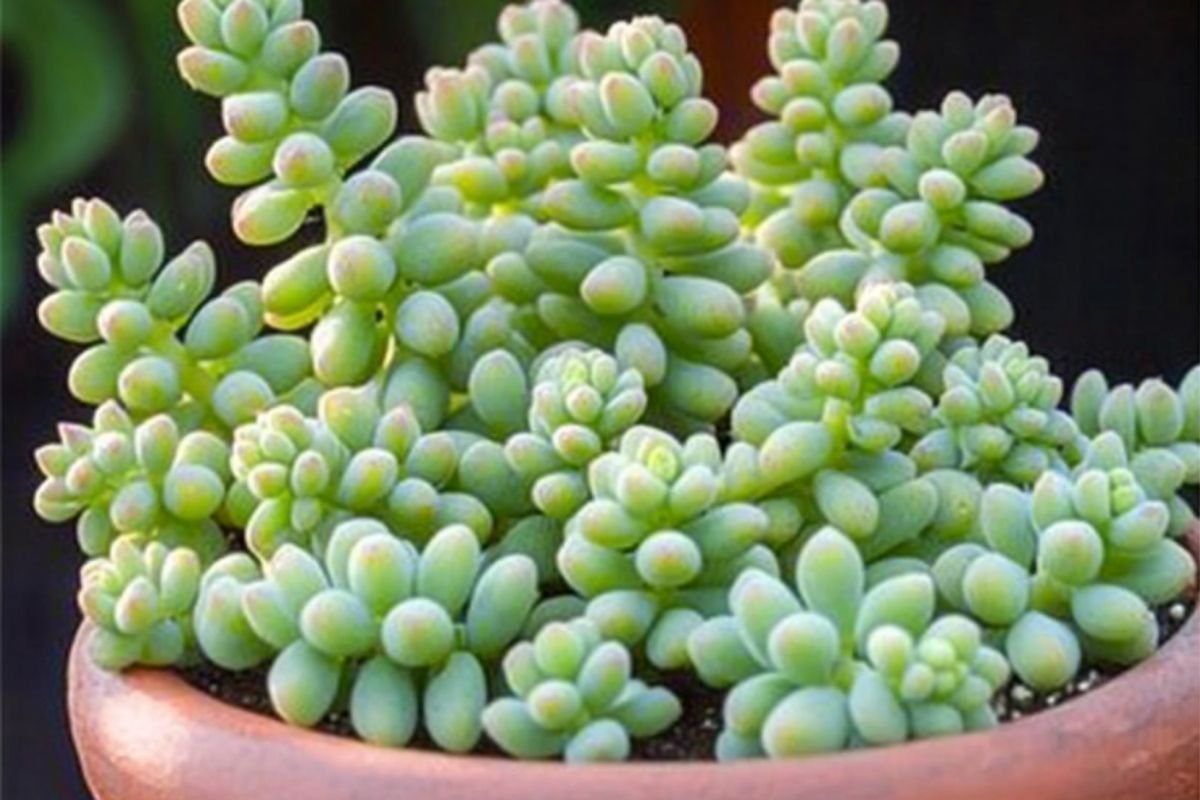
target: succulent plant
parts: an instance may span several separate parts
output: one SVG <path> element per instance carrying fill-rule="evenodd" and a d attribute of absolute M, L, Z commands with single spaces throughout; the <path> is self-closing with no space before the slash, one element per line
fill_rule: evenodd
<path fill-rule="evenodd" d="M 316 26 L 302 18 L 302 3 L 271 0 L 183 0 L 178 7 L 179 22 L 192 44 L 178 55 L 180 75 L 196 90 L 221 99 L 222 122 L 227 134 L 211 147 L 205 159 L 210 173 L 221 183 L 236 186 L 257 185 L 239 198 L 233 212 L 234 230 L 248 244 L 271 244 L 289 238 L 303 223 L 311 207 L 332 201 L 346 187 L 342 180 L 347 170 L 389 138 L 398 118 L 393 94 L 376 86 L 350 90 L 350 66 L 341 54 L 320 52 L 321 38 Z"/>
<path fill-rule="evenodd" d="M 934 405 L 927 388 L 937 388 L 944 317 L 924 306 L 912 288 L 904 284 L 882 284 L 865 288 L 850 311 L 834 298 L 824 298 L 813 307 L 804 321 L 805 341 L 776 379 L 759 384 L 740 398 L 732 414 L 732 431 L 739 439 L 759 445 L 785 422 L 796 420 L 822 421 L 834 436 L 838 450 L 853 449 L 867 453 L 878 453 L 897 448 L 905 439 L 925 432 Z"/>
<path fill-rule="evenodd" d="M 481 550 L 476 533 L 463 525 L 444 527 L 420 551 L 376 520 L 359 518 L 340 523 L 331 534 L 323 564 L 301 548 L 284 543 L 264 565 L 262 578 L 241 581 L 232 575 L 219 578 L 206 587 L 196 612 L 195 627 L 201 648 L 210 659 L 230 669 L 244 668 L 272 656 L 268 687 L 274 709 L 292 724 L 311 726 L 325 716 L 338 700 L 341 683 L 349 683 L 348 711 L 355 732 L 368 741 L 396 746 L 408 743 L 420 718 L 430 737 L 444 750 L 469 751 L 481 736 L 480 716 L 489 692 L 483 665 L 497 661 L 521 630 L 538 596 L 536 567 L 520 554 L 500 558 L 481 571 Z"/>
<path fill-rule="evenodd" d="M 212 558 L 224 551 L 226 542 L 216 521 L 228 518 L 227 493 L 230 482 L 229 447 L 222 438 L 201 429 L 183 435 L 173 418 L 163 413 L 136 424 L 118 403 L 106 400 L 95 412 L 92 428 L 67 422 L 59 426 L 60 442 L 39 447 L 35 459 L 46 477 L 35 494 L 34 508 L 46 520 L 60 522 L 77 517 L 76 530 L 81 551 L 90 556 L 104 556 L 120 534 L 133 534 L 144 540 L 159 539 L 171 545 L 184 544 Z"/>
<path fill-rule="evenodd" d="M 248 244 L 265 245 L 291 238 L 316 207 L 322 209 L 327 241 L 302 250 L 267 273 L 263 281 L 262 304 L 267 322 L 282 330 L 297 330 L 312 324 L 312 373 L 327 386 L 359 385 L 387 366 L 389 394 L 410 404 L 424 426 L 436 428 L 448 412 L 451 389 L 463 389 L 473 361 L 495 346 L 527 350 L 509 324 L 507 310 L 492 303 L 483 271 L 490 247 L 506 248 L 513 225 L 487 225 L 464 216 L 463 200 L 455 190 L 425 192 L 438 166 L 460 162 L 458 146 L 414 136 L 402 137 L 385 148 L 364 168 L 352 169 L 392 135 L 398 114 L 392 93 L 374 86 L 349 91 L 349 67 L 342 55 L 319 52 L 320 36 L 313 23 L 301 18 L 301 3 L 276 4 L 262 0 L 190 0 L 180 6 L 181 23 L 195 45 L 180 53 L 179 70 L 193 87 L 222 99 L 222 117 L 229 134 L 210 149 L 207 164 L 219 181 L 241 186 L 274 178 L 244 193 L 233 206 L 234 231 Z"/>
<path fill-rule="evenodd" d="M 577 41 L 580 76 L 565 82 L 564 103 L 586 139 L 569 149 L 574 177 L 552 183 L 541 196 L 537 213 L 553 222 L 534 231 L 524 251 L 488 268 L 499 294 L 531 307 L 549 339 L 579 339 L 612 351 L 622 366 L 640 370 L 654 406 L 667 416 L 680 416 L 693 425 L 715 422 L 731 407 L 737 390 L 733 375 L 751 356 L 741 295 L 762 283 L 771 269 L 770 254 L 742 240 L 738 217 L 749 198 L 744 181 L 728 173 L 724 147 L 705 143 L 717 121 L 715 106 L 701 96 L 702 71 L 678 26 L 646 17 L 612 26 L 604 36 L 585 31 Z"/>
<path fill-rule="evenodd" d="M 1003 655 L 982 643 L 978 625 L 960 614 L 934 618 L 935 590 L 932 578 L 921 572 L 894 575 L 867 588 L 863 561 L 851 539 L 828 526 L 813 535 L 801 551 L 795 567 L 795 591 L 777 577 L 755 570 L 744 571 L 733 584 L 728 601 L 732 614 L 707 620 L 690 634 L 687 645 L 701 679 L 718 686 L 732 685 L 724 703 L 724 727 L 716 752 L 721 759 L 767 756 L 776 758 L 839 750 L 852 745 L 881 745 L 996 725 L 988 700 L 1008 679 L 1008 666 Z"/>
<path fill-rule="evenodd" d="M 1142 486 L 1151 497 L 1168 503 L 1171 514 L 1171 534 L 1180 535 L 1197 517 L 1179 492 L 1182 486 L 1200 484 L 1200 365 L 1189 371 L 1175 391 L 1160 379 L 1149 379 L 1136 386 L 1125 384 L 1110 388 L 1102 372 L 1091 370 L 1080 376 L 1072 391 L 1071 412 L 1083 434 L 1095 438 L 1106 431 L 1119 436 L 1128 457 L 1128 466 Z"/>
<path fill-rule="evenodd" d="M 525 480 L 532 483 L 531 494 L 534 504 L 544 513 L 559 520 L 569 518 L 589 497 L 585 473 L 589 464 L 607 450 L 616 439 L 639 420 L 646 407 L 647 399 L 641 373 L 631 368 L 622 370 L 613 357 L 599 350 L 585 351 L 569 347 L 552 355 L 541 364 L 532 393 L 528 416 L 528 432 L 516 434 L 505 443 L 505 454 L 510 464 Z"/>
<path fill-rule="evenodd" d="M 1028 346 L 998 334 L 990 336 L 979 346 L 969 345 L 954 352 L 943 374 L 944 389 L 935 414 L 939 425 L 913 447 L 912 456 L 922 469 L 952 468 L 971 469 L 982 477 L 996 477 L 1027 486 L 1048 470 L 1066 471 L 1071 448 L 1078 446 L 1080 434 L 1072 417 L 1058 408 L 1063 392 L 1063 382 L 1049 372 L 1048 362 L 1040 356 L 1030 356 Z"/>
<path fill-rule="evenodd" d="M 1057 688 L 1073 678 L 1083 661 L 1131 664 L 1150 656 L 1158 645 L 1158 625 L 1150 607 L 1169 601 L 1194 580 L 1196 567 L 1186 550 L 1166 536 L 1171 518 L 1166 503 L 1149 498 L 1125 463 L 1120 441 L 1115 438 L 1095 441 L 1073 479 L 1051 470 L 1042 474 L 1030 493 L 999 482 L 988 487 L 982 497 L 980 520 L 987 547 L 969 542 L 947 549 L 932 566 L 944 603 L 965 611 L 987 626 L 1006 632 L 1006 651 L 1017 675 L 1039 690 Z"/>
<path fill-rule="evenodd" d="M 436 169 L 433 183 L 455 187 L 470 204 L 489 210 L 499 206 L 516 206 L 523 213 L 536 214 L 536 198 L 553 180 L 570 176 L 569 150 L 582 137 L 572 116 L 567 97 L 572 79 L 578 75 L 578 16 L 572 7 L 558 0 L 534 0 L 525 6 L 509 5 L 502 11 L 497 26 L 502 42 L 486 45 L 471 53 L 464 70 L 435 68 L 426 73 L 425 90 L 417 95 L 416 108 L 423 128 L 433 138 L 465 148 L 463 157 Z M 507 268 L 497 263 L 496 270 L 502 272 Z"/>
<path fill-rule="evenodd" d="M 190 615 L 199 589 L 202 567 L 201 559 L 194 551 L 184 547 L 169 549 L 159 542 L 139 543 L 135 535 L 123 535 L 114 540 L 106 556 L 91 559 L 82 568 L 78 603 L 84 615 L 97 629 L 89 644 L 89 653 L 96 663 L 107 669 L 118 670 L 136 664 L 163 666 L 182 661 L 191 649 Z"/>
<path fill-rule="evenodd" d="M 393 404 L 409 403 L 425 428 L 439 428 L 451 413 L 452 393 L 466 391 L 473 365 L 490 350 L 507 349 L 527 362 L 536 353 L 514 325 L 511 308 L 493 295 L 483 269 L 491 255 L 514 246 L 509 239 L 527 237 L 527 226 L 511 222 L 484 223 L 463 216 L 463 203 L 454 190 L 425 190 L 434 164 L 446 160 L 440 144 L 406 137 L 383 152 L 372 169 L 360 173 L 347 186 L 362 194 L 364 203 L 382 203 L 391 194 L 397 200 L 390 208 L 373 210 L 378 222 L 331 238 L 327 243 L 308 248 L 269 271 L 264 280 L 263 296 L 269 322 L 283 329 L 299 329 L 316 321 L 311 336 L 314 375 L 328 386 L 356 386 L 386 372 L 385 389 Z"/>
<path fill-rule="evenodd" d="M 687 662 L 682 639 L 708 609 L 723 607 L 726 582 L 744 566 L 775 562 L 769 551 L 756 546 L 767 534 L 772 522 L 766 511 L 753 503 L 720 501 L 722 464 L 717 440 L 700 433 L 681 443 L 660 430 L 638 425 L 623 436 L 618 451 L 604 454 L 590 464 L 588 479 L 592 497 L 567 524 L 563 544 L 557 555 L 559 570 L 572 589 L 590 601 L 586 613 L 604 638 L 635 645 L 646 639 L 649 657 L 658 667 L 681 667 Z"/>
<path fill-rule="evenodd" d="M 782 493 L 798 500 L 804 519 L 828 522 L 859 541 L 867 555 L 876 556 L 920 535 L 934 519 L 940 497 L 929 481 L 917 476 L 917 466 L 902 450 L 929 427 L 934 403 L 926 387 L 935 385 L 943 358 L 937 349 L 945 323 L 937 313 L 924 308 L 911 287 L 904 284 L 880 284 L 863 288 L 854 310 L 848 311 L 830 297 L 818 302 L 805 319 L 806 342 L 774 380 L 761 383 L 742 395 L 732 413 L 732 431 L 739 440 L 759 447 L 765 461 L 795 460 L 800 452 L 811 462 Z M 736 443 L 728 449 L 727 461 L 738 462 L 745 445 Z"/>
<path fill-rule="evenodd" d="M 242 426 L 235 432 L 231 463 L 243 506 L 239 515 L 249 550 L 266 559 L 285 541 L 310 546 L 320 553 L 336 524 L 353 516 L 370 515 L 387 522 L 397 534 L 422 542 L 440 528 L 457 522 L 469 526 L 480 541 L 487 541 L 494 521 L 487 507 L 472 495 L 444 490 L 458 466 L 458 450 L 452 435 L 444 431 L 423 435 L 412 411 L 404 404 L 384 413 L 380 408 L 375 387 L 340 388 L 322 394 L 316 419 L 307 417 L 291 406 L 279 406 L 262 414 L 257 422 Z"/>
<path fill-rule="evenodd" d="M 809 260 L 795 278 L 804 296 L 849 296 L 861 283 L 879 280 L 903 280 L 916 285 L 923 301 L 936 308 L 945 317 L 948 336 L 984 336 L 1009 327 L 1014 311 L 1004 294 L 984 278 L 985 265 L 1001 261 L 1032 240 L 1032 228 L 1025 219 L 1003 205 L 1038 190 L 1044 175 L 1026 156 L 1035 148 L 1039 137 L 1034 129 L 1016 124 L 1016 114 L 1007 96 L 988 95 L 975 102 L 958 91 L 946 96 L 939 111 L 922 111 L 913 117 L 903 146 L 888 147 L 878 163 L 884 185 L 867 185 L 850 201 L 840 219 L 842 233 L 854 249 L 828 250 Z"/>
<path fill-rule="evenodd" d="M 806 0 L 773 16 L 768 50 L 774 71 L 752 93 L 769 116 L 729 149 L 710 141 L 718 109 L 702 95 L 703 71 L 679 26 L 648 16 L 590 32 L 563 0 L 533 0 L 500 13 L 498 42 L 476 49 L 460 69 L 430 69 L 415 105 L 424 134 L 392 138 L 399 114 L 392 94 L 375 86 L 351 90 L 347 60 L 326 51 L 300 0 L 181 0 L 178 17 L 190 42 L 177 63 L 189 85 L 220 100 L 225 131 L 205 160 L 218 182 L 246 189 L 232 207 L 233 232 L 247 245 L 278 245 L 308 226 L 322 231 L 263 275 L 215 294 L 216 260 L 201 241 L 168 261 L 162 231 L 140 210 L 123 217 L 101 200 L 78 200 L 39 229 L 38 273 L 53 289 L 37 312 L 51 334 L 88 347 L 69 369 L 70 392 L 95 409 L 90 425 L 65 423 L 35 458 L 44 477 L 33 504 L 47 521 L 75 523 L 84 564 L 79 595 L 94 660 L 106 669 L 210 663 L 227 672 L 264 667 L 271 706 L 288 723 L 310 727 L 342 711 L 360 738 L 403 747 L 422 729 L 439 749 L 471 752 L 485 735 L 515 757 L 599 761 L 627 759 L 635 738 L 658 736 L 682 715 L 680 699 L 657 681 L 665 669 L 727 689 L 718 757 L 793 756 L 992 727 L 991 696 L 1015 675 L 1039 691 L 1063 686 L 1083 665 L 1136 663 L 1159 644 L 1154 609 L 1175 599 L 1196 574 L 1190 555 L 1173 540 L 1195 521 L 1185 488 L 1200 481 L 1200 366 L 1174 389 L 1159 379 L 1111 388 L 1100 372 L 1084 374 L 1061 411 L 1062 383 L 1027 344 L 1004 337 L 1014 310 L 984 270 L 1030 242 L 1033 228 L 1007 205 L 1039 189 L 1043 175 L 1028 157 L 1038 142 L 1003 96 L 948 95 L 938 111 L 902 113 L 882 85 L 899 59 L 879 0 Z"/>
<path fill-rule="evenodd" d="M 311 398 L 313 386 L 309 379 L 308 343 L 302 338 L 282 335 L 258 336 L 263 324 L 260 288 L 253 282 L 239 283 L 205 303 L 213 288 L 216 267 L 211 248 L 198 241 L 164 265 L 164 241 L 159 227 L 140 210 L 121 219 L 112 207 L 100 200 L 75 200 L 70 214 L 58 212 L 37 231 L 43 249 L 38 259 L 39 274 L 55 290 L 38 307 L 38 318 L 48 331 L 68 341 L 91 346 L 73 361 L 67 383 L 73 396 L 93 406 L 115 398 L 137 421 L 159 413 L 172 413 L 187 431 L 203 424 L 230 429 L 281 398 Z M 186 325 L 182 340 L 177 333 Z"/>
<path fill-rule="evenodd" d="M 881 2 L 806 0 L 797 9 L 781 8 L 771 18 L 768 52 L 775 74 L 756 82 L 751 94 L 754 104 L 773 118 L 752 128 L 731 149 L 731 158 L 739 173 L 750 179 L 756 191 L 754 215 L 764 219 L 755 231 L 759 241 L 777 254 L 784 268 L 796 269 L 823 251 L 847 245 L 837 224 L 847 202 L 860 188 L 881 183 L 884 148 L 903 144 L 909 116 L 893 110 L 893 100 L 882 84 L 899 60 L 899 47 L 884 37 L 888 19 L 887 7 Z"/>
<path fill-rule="evenodd" d="M 628 758 L 631 738 L 654 736 L 672 725 L 682 712 L 679 700 L 666 688 L 649 686 L 633 677 L 633 663 L 629 651 L 621 643 L 605 639 L 591 621 L 579 618 L 566 622 L 549 622 L 532 640 L 515 644 L 504 657 L 503 674 L 513 696 L 494 700 L 483 712 L 483 724 L 489 736 L 507 752 L 520 758 L 545 758 L 561 754 L 567 762 L 619 761 Z"/>

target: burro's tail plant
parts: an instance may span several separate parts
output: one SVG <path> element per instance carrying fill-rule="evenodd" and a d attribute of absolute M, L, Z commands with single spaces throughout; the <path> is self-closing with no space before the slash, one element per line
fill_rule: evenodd
<path fill-rule="evenodd" d="M 648 738 L 666 736 L 706 685 L 726 692 L 717 758 L 790 757 L 988 728 L 999 723 L 993 699 L 1013 681 L 1055 692 L 1084 669 L 1116 669 L 1151 657 L 1163 637 L 1156 611 L 1184 595 L 1197 569 L 1181 538 L 1196 522 L 1186 496 L 1200 480 L 1200 366 L 1175 385 L 1158 378 L 1115 386 L 1091 370 L 1069 392 L 1038 350 L 1006 333 L 1016 312 L 986 271 L 1032 242 L 1032 226 L 1011 205 L 1039 189 L 1044 175 L 1030 158 L 1039 138 L 1004 96 L 949 93 L 938 109 L 904 113 L 883 85 L 900 57 L 878 0 L 806 0 L 773 16 L 768 47 L 773 73 L 754 86 L 753 102 L 770 116 L 727 147 L 711 140 L 719 110 L 704 95 L 703 67 L 678 24 L 643 16 L 595 32 L 562 0 L 536 0 L 501 12 L 497 42 L 476 49 L 459 68 L 431 68 L 414 103 L 422 132 L 394 137 L 399 109 L 387 89 L 353 86 L 347 59 L 327 49 L 299 0 L 182 0 L 178 18 L 190 43 L 177 60 L 186 83 L 219 101 L 224 132 L 204 161 L 215 180 L 244 192 L 232 203 L 231 228 L 245 245 L 280 245 L 308 226 L 314 236 L 264 274 L 220 289 L 213 251 L 201 241 L 175 252 L 148 214 L 81 199 L 38 228 L 38 272 L 51 289 L 37 313 L 47 331 L 85 348 L 67 372 L 69 392 L 95 411 L 37 450 L 36 512 L 51 523 L 74 521 L 85 563 L 78 597 L 94 662 L 113 671 L 136 665 L 265 672 L 263 693 L 285 722 L 311 728 L 337 715 L 368 743 L 472 752 L 487 739 L 513 757 L 625 760 Z"/>

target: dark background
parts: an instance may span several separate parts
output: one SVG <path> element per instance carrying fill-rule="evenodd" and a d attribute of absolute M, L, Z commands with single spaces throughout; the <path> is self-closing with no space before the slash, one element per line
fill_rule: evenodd
<path fill-rule="evenodd" d="M 215 244 L 225 281 L 259 275 L 279 254 L 247 250 L 232 240 L 227 221 L 232 192 L 210 183 L 201 166 L 202 151 L 220 131 L 216 103 L 188 92 L 174 73 L 173 52 L 182 45 L 170 0 L 5 0 L 0 39 L 4 224 L 0 275 L 3 279 L 3 795 L 11 800 L 69 800 L 86 797 L 67 735 L 63 661 L 77 618 L 73 596 L 79 559 L 70 526 L 47 526 L 33 515 L 29 501 L 36 482 L 32 448 L 53 438 L 56 419 L 86 419 L 87 411 L 69 398 L 63 382 L 74 349 L 38 329 L 33 310 L 43 291 L 35 273 L 33 226 L 77 194 L 101 194 L 124 212 L 141 205 L 163 224 L 172 254 L 196 237 Z M 1200 271 L 1198 267 L 1197 0 L 990 0 L 892 0 L 891 35 L 901 43 L 904 58 L 889 86 L 902 109 L 929 108 L 949 89 L 1008 92 L 1024 120 L 1044 132 L 1036 157 L 1048 175 L 1048 187 L 1022 206 L 1037 227 L 1036 243 L 991 274 L 1019 308 L 1015 334 L 1028 340 L 1070 381 L 1087 366 L 1100 365 L 1117 380 L 1160 374 L 1176 382 L 1200 351 Z M 357 82 L 390 86 L 401 99 L 403 130 L 416 129 L 410 98 L 430 63 L 459 63 L 468 48 L 489 38 L 499 0 L 311 0 L 308 11 L 324 30 L 326 46 L 349 54 Z M 635 12 L 668 14 L 683 21 L 708 71 L 709 92 L 723 109 L 722 137 L 728 141 L 758 117 L 745 98 L 752 81 L 767 70 L 763 44 L 773 0 L 593 0 L 579 4 L 586 24 L 599 26 Z"/>

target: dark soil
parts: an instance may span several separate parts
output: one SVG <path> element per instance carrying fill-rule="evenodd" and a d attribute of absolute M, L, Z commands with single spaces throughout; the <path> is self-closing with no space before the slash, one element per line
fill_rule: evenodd
<path fill-rule="evenodd" d="M 267 666 L 262 666 L 238 672 L 230 672 L 205 660 L 176 670 L 187 683 L 222 701 L 256 713 L 275 717 L 266 688 Z M 314 726 L 318 731 L 339 736 L 357 738 L 350 723 L 348 713 L 341 711 L 333 711 Z M 422 729 L 418 729 L 408 746 L 415 749 L 438 750 Z M 500 756 L 504 754 L 484 736 L 472 754 Z"/>
<path fill-rule="evenodd" d="M 686 671 L 664 675 L 658 683 L 668 688 L 677 695 L 683 707 L 682 716 L 671 728 L 658 736 L 634 741 L 631 759 L 637 761 L 664 761 L 713 760 L 716 740 L 722 726 L 722 711 L 724 692 L 707 687 Z"/>
<path fill-rule="evenodd" d="M 723 692 L 706 687 L 686 672 L 664 674 L 657 682 L 672 690 L 683 704 L 683 715 L 673 727 L 657 737 L 634 741 L 631 761 L 659 761 L 712 760 L 716 740 L 721 728 Z M 176 670 L 189 684 L 223 701 L 257 713 L 273 715 L 266 689 L 266 668 L 259 668 L 231 673 L 205 661 Z M 1122 667 L 1099 667 L 1088 670 L 1062 689 L 1051 693 L 1037 692 L 1015 679 L 993 699 L 993 706 L 1001 722 L 1014 721 L 1061 704 L 1104 685 L 1122 672 Z M 1173 635 L 1195 610 L 1196 596 L 1189 596 L 1155 609 L 1160 628 L 1160 645 Z M 347 714 L 335 711 L 315 726 L 320 731 L 341 736 L 354 736 Z M 484 737 L 473 754 L 497 756 L 504 755 Z M 436 749 L 423 732 L 419 732 L 409 747 L 419 749 Z"/>

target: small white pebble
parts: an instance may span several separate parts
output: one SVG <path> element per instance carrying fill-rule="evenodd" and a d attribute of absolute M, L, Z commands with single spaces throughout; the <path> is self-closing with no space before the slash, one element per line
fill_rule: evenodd
<path fill-rule="evenodd" d="M 1011 719 L 1015 721 L 1021 719 L 1023 715 L 1020 711 L 1016 711 L 1014 710 L 1011 715 Z"/>
<path fill-rule="evenodd" d="M 1056 705 L 1061 698 L 1061 694 L 1055 693 L 1047 696 L 1045 702 L 1046 706 L 1050 707 Z"/>
<path fill-rule="evenodd" d="M 1177 603 L 1170 607 L 1168 613 L 1170 618 L 1175 621 L 1180 621 L 1185 617 L 1186 610 L 1183 604 Z"/>
<path fill-rule="evenodd" d="M 1033 699 L 1034 695 L 1032 691 L 1029 688 L 1022 684 L 1016 684 L 1013 688 L 1011 693 L 1013 700 L 1019 703 L 1026 703 Z"/>
<path fill-rule="evenodd" d="M 1077 687 L 1079 692 L 1082 693 L 1089 691 L 1092 687 L 1092 682 L 1089 680 L 1084 680 L 1079 683 Z"/>

